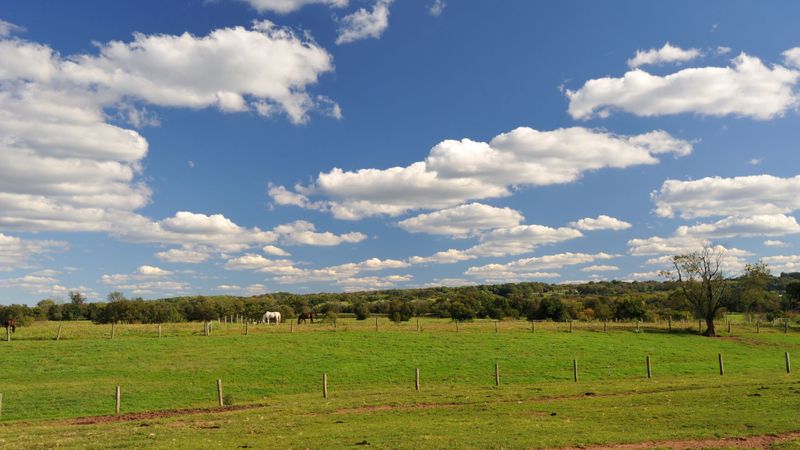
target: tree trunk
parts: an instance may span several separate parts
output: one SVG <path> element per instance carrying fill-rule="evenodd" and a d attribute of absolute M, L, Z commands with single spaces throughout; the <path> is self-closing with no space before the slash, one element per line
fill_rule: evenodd
<path fill-rule="evenodd" d="M 716 334 L 714 321 L 714 317 L 713 316 L 709 318 L 706 318 L 706 324 L 707 328 L 705 332 L 703 334 L 706 336 L 710 337 L 714 337 L 718 336 Z"/>

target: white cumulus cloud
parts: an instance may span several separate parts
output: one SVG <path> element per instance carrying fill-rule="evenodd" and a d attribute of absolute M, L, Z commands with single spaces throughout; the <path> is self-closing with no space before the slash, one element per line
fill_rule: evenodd
<path fill-rule="evenodd" d="M 694 48 L 688 49 L 673 46 L 668 41 L 661 49 L 637 50 L 635 56 L 627 61 L 630 68 L 637 68 L 644 65 L 657 65 L 674 62 L 681 63 L 689 61 L 703 55 L 700 51 Z"/>
<path fill-rule="evenodd" d="M 505 228 L 518 225 L 525 219 L 520 212 L 507 207 L 500 208 L 478 203 L 471 203 L 426 214 L 421 214 L 401 221 L 397 224 L 405 230 L 414 233 L 425 233 L 451 236 L 455 238 L 464 238 L 485 230 L 499 228 Z"/>
<path fill-rule="evenodd" d="M 565 91 L 569 101 L 568 113 L 575 119 L 588 119 L 596 115 L 604 117 L 617 109 L 640 116 L 656 116 L 689 113 L 711 116 L 733 115 L 765 120 L 780 116 L 797 104 L 797 96 L 793 89 L 800 76 L 800 72 L 779 65 L 767 66 L 758 58 L 741 53 L 728 67 L 713 67 L 687 68 L 665 76 L 653 75 L 640 69 L 631 70 L 620 78 L 608 77 L 589 80 L 579 89 Z"/>
<path fill-rule="evenodd" d="M 269 193 L 275 203 L 281 205 L 293 205 L 311 209 L 330 211 L 336 218 L 354 220 L 371 216 L 386 215 L 395 216 L 412 210 L 449 208 L 470 201 L 511 195 L 513 186 L 562 184 L 576 181 L 584 172 L 606 168 L 624 168 L 639 165 L 658 164 L 660 154 L 683 156 L 692 152 L 692 144 L 660 130 L 633 136 L 617 135 L 603 131 L 577 127 L 545 131 L 522 127 L 495 137 L 490 143 L 478 142 L 467 139 L 443 141 L 433 148 L 426 159 L 403 167 L 347 171 L 337 168 L 319 175 L 314 183 L 306 186 L 296 184 L 295 193 L 281 186 L 270 185 Z M 323 199 L 312 200 L 315 195 Z"/>
<path fill-rule="evenodd" d="M 339 8 L 348 6 L 348 0 L 241 0 L 248 3 L 260 13 L 267 12 L 274 12 L 280 14 L 287 14 L 295 11 L 307 5 L 318 4 Z"/>
<path fill-rule="evenodd" d="M 371 10 L 364 8 L 359 8 L 357 11 L 342 18 L 340 24 L 336 41 L 337 44 L 344 44 L 367 38 L 379 38 L 388 27 L 389 23 L 389 7 L 394 0 L 376 0 Z"/>
<path fill-rule="evenodd" d="M 605 230 L 622 230 L 630 228 L 632 225 L 629 223 L 607 215 L 601 215 L 596 218 L 584 218 L 574 222 L 570 223 L 570 225 L 578 229 L 586 231 Z"/>
<path fill-rule="evenodd" d="M 690 181 L 666 180 L 660 189 L 651 195 L 656 205 L 655 212 L 662 217 L 674 217 L 677 213 L 681 218 L 688 219 L 700 217 L 767 214 L 785 214 L 800 209 L 800 176 L 785 178 L 768 175 L 756 175 L 729 178 L 717 177 L 709 177 Z"/>
<path fill-rule="evenodd" d="M 800 226 L 794 217 L 778 214 L 728 217 L 712 223 L 699 224 L 688 226 L 681 226 L 675 231 L 675 236 L 691 236 L 716 239 L 723 238 L 759 236 L 780 236 L 800 233 Z"/>

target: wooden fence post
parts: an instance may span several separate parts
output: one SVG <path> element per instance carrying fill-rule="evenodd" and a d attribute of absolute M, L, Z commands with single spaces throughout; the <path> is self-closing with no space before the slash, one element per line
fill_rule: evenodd
<path fill-rule="evenodd" d="M 375 317 L 375 331 L 378 332 L 378 317 Z"/>
<path fill-rule="evenodd" d="M 56 339 L 56 341 L 60 340 L 62 328 L 62 324 L 60 322 L 59 324 Z"/>
<path fill-rule="evenodd" d="M 786 370 L 787 374 L 792 372 L 791 371 L 790 356 L 789 352 L 785 352 L 785 360 Z"/>
<path fill-rule="evenodd" d="M 218 403 L 220 407 L 224 406 L 223 394 L 222 387 L 222 380 L 218 378 L 217 383 Z"/>
<path fill-rule="evenodd" d="M 158 337 L 161 338 L 162 336 L 162 326 L 159 322 L 158 327 Z"/>
<path fill-rule="evenodd" d="M 569 322 L 569 333 L 572 333 L 573 331 L 573 322 L 571 319 Z"/>
<path fill-rule="evenodd" d="M 292 321 L 290 321 L 290 332 L 293 333 L 294 331 L 294 326 L 293 328 L 294 322 Z"/>
<path fill-rule="evenodd" d="M 415 370 L 415 387 L 416 391 L 420 391 L 420 370 L 421 369 L 417 368 Z"/>
<path fill-rule="evenodd" d="M 646 359 L 647 375 L 648 379 L 651 379 L 652 377 L 651 364 L 651 359 L 650 355 L 647 355 Z"/>
<path fill-rule="evenodd" d="M 495 332 L 498 333 L 498 322 L 500 321 L 495 320 Z"/>
<path fill-rule="evenodd" d="M 757 320 L 756 323 L 756 332 L 759 333 L 760 333 L 760 320 Z"/>
<path fill-rule="evenodd" d="M 337 330 L 337 320 L 335 317 L 333 320 L 333 324 L 334 332 L 338 331 Z"/>
<path fill-rule="evenodd" d="M 115 401 L 115 413 L 116 415 L 120 415 L 121 403 L 121 389 L 119 385 L 116 386 Z"/>
<path fill-rule="evenodd" d="M 0 419 L 2 416 L 2 409 L 3 395 L 4 394 L 0 393 Z"/>
<path fill-rule="evenodd" d="M 328 386 L 327 373 L 323 373 L 323 398 L 327 399 L 328 397 Z"/>
<path fill-rule="evenodd" d="M 732 328 L 731 321 L 728 321 L 727 328 L 729 329 L 727 330 L 730 335 Z"/>
<path fill-rule="evenodd" d="M 496 386 L 499 386 L 500 384 L 500 380 L 499 365 L 496 361 L 495 366 L 495 380 Z"/>
<path fill-rule="evenodd" d="M 718 356 L 719 367 L 719 371 L 721 376 L 724 375 L 724 366 L 723 357 L 721 353 L 719 353 Z"/>
<path fill-rule="evenodd" d="M 416 328 L 417 332 L 420 332 L 421 331 L 420 326 L 419 320 L 417 317 L 416 322 Z"/>
<path fill-rule="evenodd" d="M 112 322 L 111 333 L 111 339 L 114 339 L 115 335 L 115 322 Z"/>
<path fill-rule="evenodd" d="M 459 322 L 457 319 L 455 322 L 456 327 L 456 331 L 458 334 L 459 330 Z"/>
<path fill-rule="evenodd" d="M 8 326 L 6 328 L 6 337 L 8 342 L 11 342 L 11 328 L 12 327 Z"/>
<path fill-rule="evenodd" d="M 574 382 L 578 382 L 578 370 L 577 359 L 573 359 L 573 368 Z"/>
<path fill-rule="evenodd" d="M 535 326 L 535 321 L 532 320 L 531 323 L 531 330 L 533 334 L 534 332 L 534 335 L 536 331 Z"/>

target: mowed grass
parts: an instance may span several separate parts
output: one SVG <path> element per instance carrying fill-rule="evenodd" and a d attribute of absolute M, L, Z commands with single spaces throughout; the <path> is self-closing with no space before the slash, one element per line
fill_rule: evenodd
<path fill-rule="evenodd" d="M 365 440 L 378 447 L 518 447 L 591 444 L 685 437 L 738 436 L 800 430 L 800 385 L 795 374 L 786 374 L 784 354 L 790 351 L 800 365 L 800 332 L 762 327 L 759 333 L 743 325 L 733 327 L 732 336 L 709 339 L 684 330 L 642 325 L 640 334 L 632 324 L 615 324 L 604 334 L 602 323 L 575 324 L 571 334 L 565 324 L 538 324 L 534 334 L 528 322 L 475 322 L 458 326 L 445 320 L 421 320 L 419 333 L 415 321 L 396 326 L 381 318 L 377 333 L 374 321 L 338 320 L 335 332 L 332 323 L 298 326 L 249 326 L 245 337 L 243 325 L 216 325 L 211 337 L 202 336 L 201 324 L 164 324 L 160 340 L 153 325 L 124 325 L 116 327 L 114 340 L 110 339 L 110 326 L 64 323 L 61 341 L 54 342 L 56 323 L 20 328 L 12 342 L 0 342 L 0 391 L 4 395 L 0 434 L 0 446 L 84 446 L 88 444 L 164 448 L 250 445 L 254 447 L 343 447 Z M 240 411 L 160 418 L 147 421 L 75 426 L 64 419 L 114 413 L 114 386 L 121 385 L 123 413 L 215 406 L 217 378 L 236 405 L 258 404 L 269 405 Z M 330 399 L 321 399 L 321 373 L 328 373 Z M 421 370 L 422 392 L 414 391 L 414 368 Z M 653 380 L 646 379 L 645 356 L 652 356 Z M 578 360 L 579 383 L 573 383 L 572 360 Z M 499 363 L 501 386 L 495 388 L 494 365 Z M 723 354 L 726 373 L 720 377 L 717 356 Z"/>

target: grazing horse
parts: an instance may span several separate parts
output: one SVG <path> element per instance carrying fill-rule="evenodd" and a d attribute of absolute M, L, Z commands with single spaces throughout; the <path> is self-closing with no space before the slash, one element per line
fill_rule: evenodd
<path fill-rule="evenodd" d="M 269 311 L 264 314 L 262 318 L 262 322 L 269 324 L 271 320 L 275 319 L 274 320 L 277 325 L 281 322 L 281 313 L 279 312 L 273 312 Z"/>
<path fill-rule="evenodd" d="M 314 319 L 316 318 L 316 313 L 312 312 L 304 312 L 299 314 L 297 323 L 299 324 L 302 323 L 300 322 L 305 323 L 307 319 L 311 321 L 311 323 L 314 323 Z"/>
<path fill-rule="evenodd" d="M 10 328 L 12 333 L 16 331 L 16 320 L 14 319 L 6 319 L 4 322 L 4 327 L 8 329 Z"/>

